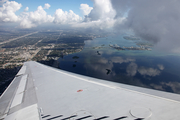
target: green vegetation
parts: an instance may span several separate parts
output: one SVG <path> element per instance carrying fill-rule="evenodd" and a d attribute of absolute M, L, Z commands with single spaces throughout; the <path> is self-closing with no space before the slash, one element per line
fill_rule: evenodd
<path fill-rule="evenodd" d="M 36 43 L 41 39 L 37 38 L 32 38 L 26 37 L 28 38 L 22 38 L 11 42 L 7 43 L 1 47 L 4 48 L 10 48 L 23 47 L 27 47 L 28 45 L 32 45 Z"/>
<path fill-rule="evenodd" d="M 50 57 L 62 57 L 63 55 L 63 51 L 61 50 L 54 50 L 47 56 Z"/>
<path fill-rule="evenodd" d="M 17 74 L 19 66 L 23 64 L 23 62 L 30 60 L 37 61 L 38 61 L 44 64 L 53 66 L 57 67 L 59 66 L 57 60 L 60 57 L 64 58 L 62 57 L 65 55 L 80 52 L 83 48 L 85 39 L 86 40 L 93 40 L 91 39 L 98 36 L 94 36 L 91 34 L 86 34 L 79 33 L 75 30 L 71 31 L 64 31 L 60 30 L 52 31 L 40 31 L 36 33 L 33 32 L 35 31 L 13 31 L 9 30 L 12 32 L 1 32 L 0 30 L 0 42 L 4 41 L 6 40 L 6 43 L 2 43 L 2 45 L 0 45 L 0 68 L 1 66 L 0 73 L 1 71 L 0 78 L 0 86 L 1 88 L 5 88 L 11 81 L 13 77 Z M 72 58 L 75 59 L 80 58 L 76 56 Z M 14 41 L 7 41 L 7 40 L 11 39 Z M 15 38 L 20 37 L 19 40 Z M 31 34 L 29 33 L 35 33 L 33 34 L 29 35 Z M 0 93 L 2 93 L 1 91 L 0 89 Z"/>
<path fill-rule="evenodd" d="M 18 72 L 21 67 L 22 66 L 13 66 L 12 68 L 0 69 L 0 74 L 1 72 L 0 77 L 0 96 L 3 92 L 7 87 L 13 79 Z"/>
<path fill-rule="evenodd" d="M 43 49 L 41 50 L 37 53 L 35 57 L 34 56 L 32 60 L 35 61 L 40 61 L 45 57 L 48 52 L 48 50 L 45 50 Z"/>

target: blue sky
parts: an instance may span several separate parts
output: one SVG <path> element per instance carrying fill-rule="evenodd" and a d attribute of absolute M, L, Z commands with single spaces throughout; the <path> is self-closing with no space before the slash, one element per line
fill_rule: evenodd
<path fill-rule="evenodd" d="M 56 10 L 57 9 L 59 8 L 63 10 L 63 11 L 67 11 L 71 10 L 75 13 L 81 16 L 83 16 L 79 8 L 80 8 L 80 4 L 87 4 L 91 7 L 93 7 L 93 2 L 90 0 L 14 0 L 17 2 L 22 4 L 22 8 L 18 11 L 16 13 L 18 14 L 22 12 L 26 7 L 29 7 L 29 11 L 35 11 L 39 5 L 44 6 L 45 3 L 47 3 L 51 5 L 52 6 L 48 9 L 46 9 L 47 14 L 53 15 Z"/>

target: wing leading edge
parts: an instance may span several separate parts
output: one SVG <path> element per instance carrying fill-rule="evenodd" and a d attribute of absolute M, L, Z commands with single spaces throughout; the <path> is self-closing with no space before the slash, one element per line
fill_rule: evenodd
<path fill-rule="evenodd" d="M 180 95 L 142 88 L 111 82 L 84 76 L 53 68 L 41 64 L 33 61 L 28 61 L 30 62 L 26 62 L 12 82 L 0 98 L 0 119 L 11 120 L 57 120 L 67 120 L 122 120 L 120 119 L 127 120 L 176 120 L 180 118 Z"/>

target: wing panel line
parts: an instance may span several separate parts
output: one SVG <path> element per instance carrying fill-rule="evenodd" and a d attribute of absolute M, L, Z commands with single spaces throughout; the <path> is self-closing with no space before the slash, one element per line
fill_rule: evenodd
<path fill-rule="evenodd" d="M 23 95 L 24 97 L 24 92 L 27 80 L 27 75 L 26 75 L 22 76 L 22 77 L 17 90 L 15 96 L 13 100 L 10 108 L 12 108 L 22 103 Z"/>

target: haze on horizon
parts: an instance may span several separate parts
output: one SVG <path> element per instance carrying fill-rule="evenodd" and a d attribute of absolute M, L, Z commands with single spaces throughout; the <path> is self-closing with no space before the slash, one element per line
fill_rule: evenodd
<path fill-rule="evenodd" d="M 137 0 L 136 1 L 132 0 L 92 0 L 94 6 L 91 6 L 85 3 L 79 4 L 79 10 L 84 15 L 82 16 L 76 13 L 71 10 L 67 11 L 63 11 L 63 9 L 59 8 L 56 9 L 53 14 L 48 14 L 47 10 L 51 9 L 51 5 L 46 0 L 44 4 L 37 7 L 36 11 L 30 11 L 30 9 L 27 5 L 23 11 L 22 6 L 21 2 L 16 1 L 4 0 L 0 0 L 0 26 L 6 27 L 6 25 L 10 26 L 12 24 L 14 28 L 28 29 L 37 28 L 45 25 L 50 27 L 53 26 L 57 26 L 60 28 L 64 26 L 70 29 L 82 29 L 87 31 L 105 31 L 119 33 L 123 33 L 129 31 L 133 33 L 144 40 L 150 41 L 155 43 L 155 48 L 161 50 L 176 53 L 180 53 L 180 33 L 179 35 L 180 27 L 180 0 Z M 68 1 L 62 0 L 57 2 L 57 4 L 63 4 Z M 74 2 L 73 0 L 69 0 L 69 4 Z M 40 4 L 33 0 L 33 4 Z M 18 15 L 17 13 L 18 11 L 22 11 Z"/>

